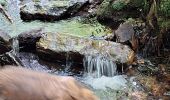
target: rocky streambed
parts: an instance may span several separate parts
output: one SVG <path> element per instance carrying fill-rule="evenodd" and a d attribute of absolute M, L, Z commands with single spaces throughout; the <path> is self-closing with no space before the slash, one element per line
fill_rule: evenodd
<path fill-rule="evenodd" d="M 105 26 L 98 22 L 97 18 L 93 17 L 97 8 L 101 3 L 103 1 L 79 0 L 68 0 L 64 1 L 40 0 L 35 1 L 29 0 L 9 0 L 4 6 L 9 14 L 14 23 L 8 22 L 4 15 L 0 14 L 0 31 L 0 65 L 21 65 L 26 68 L 38 71 L 46 72 L 51 74 L 67 76 L 72 76 L 80 82 L 94 91 L 97 96 L 102 100 L 132 99 L 139 100 L 145 100 L 149 98 L 154 99 L 165 99 L 169 98 L 168 90 L 169 88 L 169 70 L 166 66 L 155 63 L 152 64 L 149 60 L 144 59 L 137 55 L 138 42 L 135 34 L 136 32 L 135 27 L 141 26 L 140 27 L 137 32 L 139 34 L 145 30 L 145 25 L 142 21 L 139 25 L 135 26 L 134 21 L 130 19 L 120 24 L 121 21 L 114 22 L 117 29 L 112 29 L 109 27 Z M 158 80 L 158 76 L 163 80 Z M 169 58 L 164 62 L 169 61 Z M 153 82 L 156 84 L 149 84 Z"/>

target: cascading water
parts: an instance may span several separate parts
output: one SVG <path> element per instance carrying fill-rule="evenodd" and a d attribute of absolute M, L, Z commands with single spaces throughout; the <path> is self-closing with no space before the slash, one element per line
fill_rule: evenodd
<path fill-rule="evenodd" d="M 18 52 L 19 54 L 19 42 L 17 38 L 15 38 L 17 37 L 13 38 L 12 43 L 12 51 L 13 55 L 15 55 L 16 56 Z"/>
<path fill-rule="evenodd" d="M 66 41 L 67 46 L 66 49 L 67 47 L 66 60 L 66 70 L 64 71 L 69 71 L 72 65 L 72 62 L 70 56 L 70 52 L 73 46 L 71 45 L 75 42 L 73 41 Z"/>
<path fill-rule="evenodd" d="M 17 55 L 19 52 L 19 42 L 17 38 L 13 38 L 12 43 L 12 50 L 11 51 L 6 53 L 18 66 L 21 66 L 22 65 L 19 59 L 18 57 L 17 59 Z"/>
<path fill-rule="evenodd" d="M 16 25 L 20 23 L 21 22 L 20 17 L 19 11 L 20 13 L 19 6 L 19 0 L 7 0 L 6 3 L 7 1 L 6 10 L 7 12 L 5 13 L 8 13 L 8 17 L 10 17 L 11 23 L 5 23 L 4 26 L 3 24 L 1 28 L 7 30 L 8 30 L 9 27 L 9 32 L 10 34 L 8 35 L 13 36 L 15 36 L 17 28 Z M 17 54 L 19 51 L 19 43 L 17 39 L 18 38 L 13 37 L 12 44 L 12 49 L 11 51 L 6 53 L 7 56 L 11 58 L 10 59 L 16 63 L 14 64 L 21 65 L 19 59 L 17 58 Z M 3 20 L 3 17 L 2 20 L 0 22 L 2 21 L 2 22 L 6 20 Z"/>
<path fill-rule="evenodd" d="M 113 77 L 116 73 L 116 69 L 117 69 L 116 63 L 112 61 L 106 57 L 98 55 L 99 56 L 85 56 L 84 60 L 84 64 L 85 70 L 87 73 L 88 74 L 91 76 L 98 77 L 100 77 L 104 75 L 105 76 Z"/>

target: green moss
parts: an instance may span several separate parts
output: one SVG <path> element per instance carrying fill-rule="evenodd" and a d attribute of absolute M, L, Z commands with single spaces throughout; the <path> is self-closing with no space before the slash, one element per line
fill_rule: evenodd
<path fill-rule="evenodd" d="M 104 0 L 101 4 L 98 9 L 97 15 L 101 16 L 99 15 L 106 17 L 104 16 L 108 17 L 106 16 L 113 16 L 111 15 L 115 13 L 114 12 L 124 11 L 125 10 L 129 8 L 133 8 L 137 9 L 139 8 L 143 9 L 143 7 L 146 3 L 147 5 L 147 2 L 145 2 L 142 0 Z M 125 18 L 130 15 L 126 15 L 128 16 L 123 16 L 121 17 Z"/>
<path fill-rule="evenodd" d="M 4 31 L 8 32 L 6 33 L 12 33 L 9 35 L 14 36 L 15 36 L 20 33 L 25 31 L 29 31 L 29 30 L 38 28 L 43 27 L 45 28 L 45 31 L 50 32 L 56 33 L 56 32 L 65 34 L 69 34 L 80 37 L 88 37 L 92 35 L 92 34 L 96 36 L 102 36 L 108 33 L 111 33 L 111 31 L 104 26 L 103 26 L 99 23 L 96 21 L 92 22 L 94 23 L 82 22 L 82 19 L 74 18 L 73 19 L 67 20 L 58 21 L 54 23 L 46 22 L 46 23 L 38 21 L 26 22 L 22 22 L 18 24 L 16 24 L 15 29 L 16 27 L 15 31 L 11 31 L 14 30 L 14 27 L 8 24 L 5 24 L 2 20 L 2 23 L 0 19 L 0 26 L 2 29 L 6 29 Z"/>
<path fill-rule="evenodd" d="M 120 0 L 116 0 L 118 1 L 113 2 L 112 7 L 113 10 L 117 10 L 117 11 L 121 10 L 127 5 L 125 1 Z"/>
<path fill-rule="evenodd" d="M 159 23 L 160 28 L 168 28 L 169 30 L 170 26 L 170 19 L 163 18 L 159 18 L 158 21 L 158 25 Z"/>
<path fill-rule="evenodd" d="M 129 6 L 136 7 L 143 7 L 145 3 L 146 0 L 130 0 L 129 4 L 128 2 Z"/>
<path fill-rule="evenodd" d="M 112 10 L 111 8 L 110 10 L 110 2 L 109 4 L 110 0 L 104 0 L 100 5 L 97 12 L 97 15 L 102 15 L 109 16 L 111 14 Z"/>
<path fill-rule="evenodd" d="M 163 16 L 170 17 L 170 0 L 161 0 L 159 7 L 159 14 L 161 14 Z"/>

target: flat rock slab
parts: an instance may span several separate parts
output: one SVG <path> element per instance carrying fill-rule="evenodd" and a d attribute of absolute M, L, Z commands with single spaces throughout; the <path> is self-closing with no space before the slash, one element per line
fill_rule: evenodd
<path fill-rule="evenodd" d="M 37 51 L 40 57 L 50 61 L 67 61 L 65 60 L 70 59 L 74 62 L 78 62 L 79 63 L 83 62 L 83 58 L 86 56 L 92 56 L 96 57 L 97 56 L 101 56 L 106 57 L 106 58 L 118 63 L 124 63 L 128 64 L 132 63 L 132 62 L 134 58 L 134 51 L 129 48 L 128 46 L 113 42 L 102 40 L 94 40 L 85 38 L 81 38 L 69 35 L 62 34 L 56 33 L 46 33 L 46 36 L 42 37 L 38 43 L 37 41 Z"/>
<path fill-rule="evenodd" d="M 81 7 L 89 1 L 87 0 L 39 0 L 33 1 L 27 0 L 23 0 L 21 3 L 21 10 L 20 15 L 21 13 L 21 19 L 26 20 L 34 20 L 51 21 L 59 20 L 61 19 L 68 18 L 74 14 L 78 12 Z"/>

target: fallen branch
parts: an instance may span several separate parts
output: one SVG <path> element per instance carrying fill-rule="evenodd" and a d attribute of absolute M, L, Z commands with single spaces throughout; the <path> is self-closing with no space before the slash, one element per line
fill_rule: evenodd
<path fill-rule="evenodd" d="M 12 19 L 5 10 L 0 3 L 0 12 L 7 18 L 10 23 L 13 23 Z"/>

